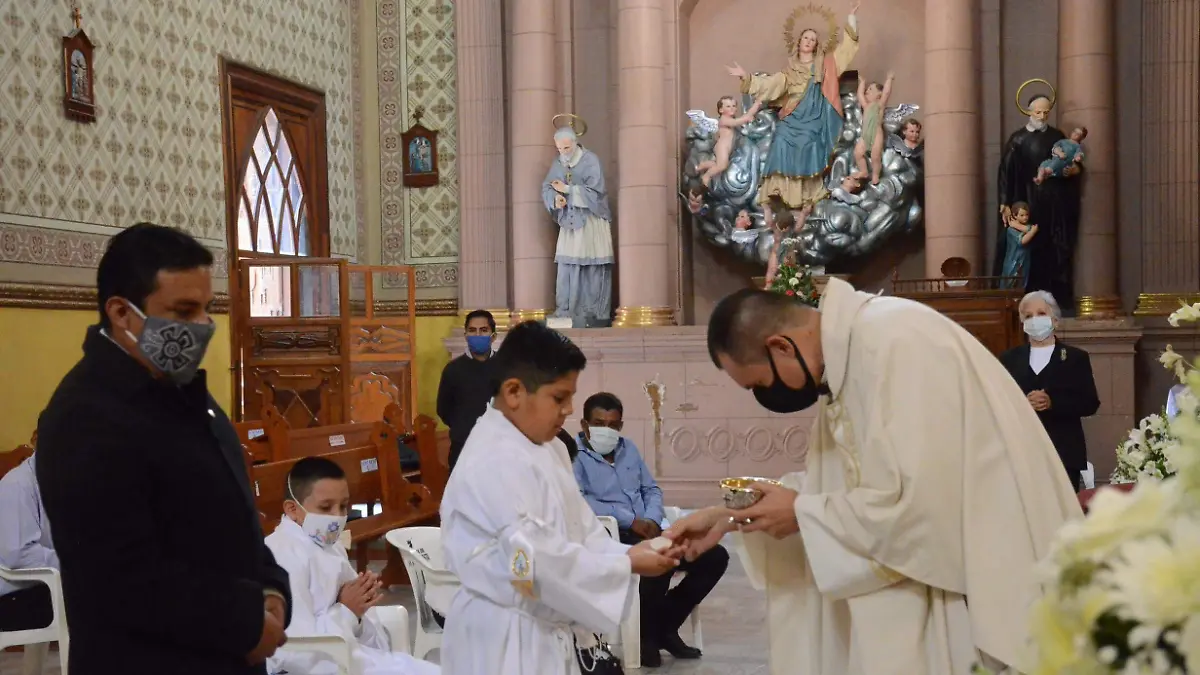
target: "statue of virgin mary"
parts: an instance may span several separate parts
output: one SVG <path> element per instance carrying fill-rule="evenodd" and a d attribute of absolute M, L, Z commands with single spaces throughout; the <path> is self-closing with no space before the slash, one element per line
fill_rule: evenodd
<path fill-rule="evenodd" d="M 763 180 L 756 201 L 765 206 L 770 196 L 777 195 L 793 210 L 812 205 L 828 196 L 825 177 L 836 141 L 844 122 L 839 86 L 839 76 L 847 70 L 858 49 L 856 6 L 848 16 L 842 39 L 833 47 L 832 40 L 836 34 L 831 12 L 826 11 L 831 27 L 830 39 L 822 46 L 815 30 L 805 27 L 794 42 L 790 40 L 796 13 L 789 19 L 785 32 L 791 51 L 788 66 L 784 71 L 768 75 L 749 75 L 736 62 L 728 71 L 741 80 L 741 91 L 778 108 L 778 122 L 766 161 Z"/>

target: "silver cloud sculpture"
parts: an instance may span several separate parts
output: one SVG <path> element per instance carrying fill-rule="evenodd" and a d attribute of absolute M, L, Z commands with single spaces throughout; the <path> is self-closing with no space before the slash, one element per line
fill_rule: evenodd
<path fill-rule="evenodd" d="M 861 135 L 862 113 L 853 92 L 842 96 L 846 122 L 834 149 L 827 187 L 840 193 L 846 201 L 831 196 L 817 203 L 795 239 L 796 260 L 799 264 L 822 266 L 838 258 L 862 255 L 875 250 L 893 233 L 915 231 L 923 223 L 923 143 L 914 149 L 908 148 L 898 134 L 902 122 L 920 109 L 916 105 L 902 104 L 886 109 L 884 119 L 886 139 L 880 183 L 872 186 L 868 179 L 859 194 L 847 196 L 840 189 L 843 178 L 854 170 L 854 144 Z M 714 245 L 734 252 L 739 258 L 765 266 L 774 242 L 774 234 L 765 224 L 762 208 L 755 203 L 777 119 L 774 109 L 764 109 L 747 125 L 737 130 L 728 170 L 712 179 L 701 209 L 691 216 L 706 239 Z M 684 209 L 689 211 L 687 193 L 689 185 L 699 185 L 698 164 L 713 157 L 717 121 L 698 109 L 686 112 L 691 122 L 686 134 L 687 155 L 684 163 L 680 197 Z M 733 223 L 742 208 L 750 212 L 752 228 L 737 232 Z M 752 102 L 749 96 L 743 96 L 743 107 Z"/>

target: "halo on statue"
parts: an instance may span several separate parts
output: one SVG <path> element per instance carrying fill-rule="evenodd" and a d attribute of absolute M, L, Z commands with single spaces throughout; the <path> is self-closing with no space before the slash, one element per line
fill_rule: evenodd
<path fill-rule="evenodd" d="M 793 55 L 797 54 L 797 38 L 795 34 L 797 20 L 808 15 L 816 15 L 824 18 L 827 24 L 828 37 L 821 49 L 825 52 L 831 52 L 837 44 L 838 30 L 837 19 L 833 11 L 825 6 L 810 4 L 796 7 L 785 21 L 784 25 L 783 36 L 788 55 Z M 801 33 L 809 27 L 804 27 L 800 29 Z"/>
<path fill-rule="evenodd" d="M 577 115 L 568 113 L 561 113 L 556 115 L 552 119 L 552 125 L 555 130 L 566 127 L 571 128 L 575 133 L 577 137 L 583 137 L 586 133 L 588 128 L 586 122 L 582 118 Z"/>
<path fill-rule="evenodd" d="M 1018 89 L 1015 96 L 1015 103 L 1019 110 L 1023 115 L 1030 116 L 1033 112 L 1022 105 L 1022 91 L 1029 85 L 1038 83 L 1043 84 L 1050 89 L 1049 101 L 1051 110 L 1054 108 L 1056 100 L 1056 89 L 1047 80 L 1039 78 L 1033 78 L 1022 83 Z"/>

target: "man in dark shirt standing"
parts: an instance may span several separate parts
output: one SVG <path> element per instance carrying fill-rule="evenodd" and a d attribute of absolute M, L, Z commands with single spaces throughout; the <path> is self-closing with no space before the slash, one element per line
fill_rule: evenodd
<path fill-rule="evenodd" d="M 245 675 L 265 673 L 265 660 L 284 642 L 290 602 L 288 577 L 265 546 L 237 434 L 223 411 L 210 396 L 200 362 L 213 335 L 211 253 L 190 236 L 174 229 L 141 223 L 114 235 L 99 265 L 97 281 L 100 324 L 87 330 L 82 359 L 62 380 L 39 420 L 36 474 L 61 569 L 66 612 L 71 634 L 69 661 L 72 675 L 99 675 L 118 672 L 128 675 Z"/>
<path fill-rule="evenodd" d="M 478 309 L 467 314 L 464 327 L 468 349 L 466 353 L 454 359 L 444 367 L 438 391 L 437 414 L 449 428 L 450 440 L 449 465 L 452 472 L 465 442 L 477 420 L 484 412 L 494 392 L 491 377 L 490 359 L 493 352 L 493 342 L 496 331 L 496 325 L 493 315 L 486 310 Z"/>

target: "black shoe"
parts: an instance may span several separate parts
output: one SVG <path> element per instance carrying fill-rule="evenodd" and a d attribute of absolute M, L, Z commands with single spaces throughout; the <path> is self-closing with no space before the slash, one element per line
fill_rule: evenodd
<path fill-rule="evenodd" d="M 677 659 L 696 659 L 700 658 L 702 654 L 701 650 L 686 644 L 680 637 L 676 631 L 660 639 L 660 646 Z"/>
<path fill-rule="evenodd" d="M 641 663 L 643 668 L 654 668 L 661 667 L 662 663 L 662 659 L 659 646 L 656 641 L 643 639 L 641 643 Z"/>

